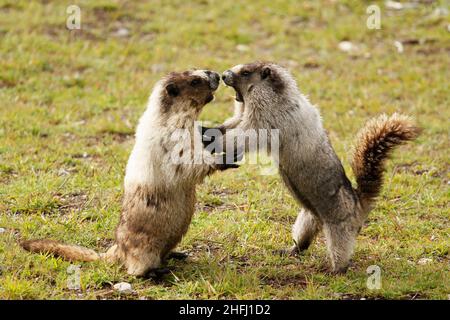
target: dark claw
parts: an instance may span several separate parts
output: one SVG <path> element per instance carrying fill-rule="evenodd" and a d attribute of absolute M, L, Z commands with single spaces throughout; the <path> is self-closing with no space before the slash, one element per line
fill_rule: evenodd
<path fill-rule="evenodd" d="M 285 257 L 296 257 L 299 255 L 299 251 L 296 245 L 292 247 L 287 249 L 281 249 L 273 250 L 273 254 Z"/>
<path fill-rule="evenodd" d="M 170 273 L 170 269 L 163 267 L 159 268 L 157 268 L 149 270 L 146 275 L 146 278 L 150 278 L 159 279 L 166 275 Z"/>
<path fill-rule="evenodd" d="M 217 164 L 217 169 L 221 171 L 227 170 L 228 169 L 237 168 L 241 167 L 237 164 Z"/>
<path fill-rule="evenodd" d="M 167 256 L 167 259 L 184 260 L 186 260 L 188 258 L 188 254 L 184 253 L 185 252 L 180 252 L 172 251 L 174 252 L 170 252 Z"/>

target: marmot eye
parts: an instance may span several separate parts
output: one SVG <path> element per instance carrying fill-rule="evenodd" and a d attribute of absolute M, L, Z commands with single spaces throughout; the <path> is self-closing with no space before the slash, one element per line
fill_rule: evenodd
<path fill-rule="evenodd" d="M 243 76 L 249 76 L 250 74 L 250 72 L 248 71 L 244 71 L 240 74 Z"/>
<path fill-rule="evenodd" d="M 191 86 L 196 86 L 200 84 L 200 80 L 199 79 L 195 79 L 191 81 Z"/>

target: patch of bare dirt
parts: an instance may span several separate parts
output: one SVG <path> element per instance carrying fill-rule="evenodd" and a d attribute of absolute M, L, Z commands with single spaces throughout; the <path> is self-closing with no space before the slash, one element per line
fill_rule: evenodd
<path fill-rule="evenodd" d="M 110 131 L 103 131 L 98 134 L 93 136 L 82 137 L 86 142 L 86 146 L 95 146 L 103 143 L 107 138 L 110 138 L 114 141 L 119 143 L 123 143 L 131 141 L 134 139 L 134 133 L 129 133 Z M 68 139 L 74 139 L 74 137 L 69 136 Z"/>
<path fill-rule="evenodd" d="M 194 256 L 199 254 L 202 253 L 214 254 L 214 252 L 218 252 L 218 251 L 222 250 L 223 244 L 222 242 L 206 239 L 195 239 L 190 249 L 186 250 L 190 256 Z"/>
<path fill-rule="evenodd" d="M 295 222 L 296 216 L 294 215 L 282 215 L 278 212 L 274 212 L 274 214 L 269 216 L 268 219 L 270 221 L 276 222 L 286 226 L 292 226 Z M 276 209 L 272 210 L 275 211 Z"/>
<path fill-rule="evenodd" d="M 73 210 L 81 211 L 86 208 L 89 202 L 88 196 L 82 192 L 76 192 L 72 193 L 66 194 L 57 193 L 53 196 L 59 203 L 58 207 L 58 211 L 64 214 Z"/>
<path fill-rule="evenodd" d="M 210 213 L 215 210 L 223 211 L 226 210 L 231 210 L 235 209 L 235 206 L 230 204 L 222 203 L 218 204 L 216 203 L 198 203 L 195 205 L 196 211 L 200 211 Z"/>
<path fill-rule="evenodd" d="M 225 262 L 229 263 L 231 262 L 237 265 L 241 268 L 244 268 L 250 266 L 250 258 L 248 255 L 236 256 L 233 255 L 228 257 L 229 256 L 223 257 L 220 261 L 220 263 Z"/>
<path fill-rule="evenodd" d="M 18 174 L 13 168 L 8 166 L 3 166 L 5 167 L 0 167 L 0 183 L 4 183 L 6 184 L 13 180 L 14 178 L 18 176 Z"/>
<path fill-rule="evenodd" d="M 2 78 L 1 80 L 0 78 L 0 88 L 12 88 L 14 87 L 19 83 L 15 81 L 14 80 Z"/>
<path fill-rule="evenodd" d="M 373 296 L 369 297 L 357 294 L 347 293 L 334 293 L 333 296 L 341 300 L 380 300 L 385 299 L 382 297 L 375 297 Z"/>
<path fill-rule="evenodd" d="M 103 132 L 103 138 L 106 137 L 110 136 L 115 142 L 122 143 L 132 140 L 134 137 L 134 133 L 130 133 L 111 131 L 107 131 Z"/>
<path fill-rule="evenodd" d="M 210 194 L 211 194 L 219 196 L 224 196 L 231 195 L 239 193 L 239 191 L 233 190 L 226 188 L 222 188 L 218 189 L 215 189 L 210 192 Z"/>
<path fill-rule="evenodd" d="M 427 299 L 427 296 L 425 294 L 417 292 L 411 292 L 402 297 L 403 300 L 416 300 Z"/>

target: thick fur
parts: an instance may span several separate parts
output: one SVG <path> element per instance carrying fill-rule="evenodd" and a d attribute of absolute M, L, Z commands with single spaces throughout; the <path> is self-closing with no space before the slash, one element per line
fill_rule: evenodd
<path fill-rule="evenodd" d="M 240 121 L 236 120 L 236 115 L 219 128 L 223 130 L 236 128 L 247 129 L 279 129 L 280 143 L 279 157 L 274 159 L 278 164 L 281 177 L 295 199 L 305 207 L 298 216 L 293 228 L 294 240 L 296 244 L 292 250 L 296 252 L 307 249 L 319 230 L 323 230 L 326 237 L 332 272 L 338 273 L 346 271 L 352 253 L 355 240 L 382 185 L 383 164 L 392 149 L 405 141 L 412 140 L 416 137 L 419 131 L 406 116 L 395 114 L 390 117 L 383 115 L 370 121 L 360 132 L 353 161 L 353 167 L 359 187 L 355 190 L 344 172 L 343 167 L 332 146 L 323 127 L 319 112 L 298 89 L 296 82 L 287 70 L 273 63 L 258 62 L 234 67 L 223 74 L 224 82 L 235 89 L 237 103 L 241 104 Z M 234 130 L 228 130 L 226 136 L 232 136 Z"/>
<path fill-rule="evenodd" d="M 151 270 L 158 268 L 165 257 L 179 242 L 187 231 L 195 208 L 195 187 L 208 175 L 217 170 L 227 169 L 227 165 L 219 164 L 213 156 L 202 148 L 200 134 L 194 124 L 203 106 L 214 98 L 212 94 L 217 87 L 220 79 L 217 73 L 202 70 L 170 74 L 156 85 L 150 97 L 147 109 L 139 121 L 136 133 L 136 141 L 127 165 L 124 186 L 123 209 L 115 235 L 115 244 L 104 254 L 98 254 L 92 250 L 76 246 L 63 244 L 50 240 L 32 240 L 22 242 L 22 246 L 27 250 L 34 252 L 48 252 L 70 260 L 87 261 L 102 259 L 123 264 L 129 274 L 142 276 Z M 190 136 L 178 136 L 174 139 L 173 134 L 178 129 L 184 129 L 190 132 Z M 174 156 L 183 156 L 183 163 L 172 161 Z M 198 146 L 194 146 L 195 141 L 199 141 Z"/>
<path fill-rule="evenodd" d="M 100 255 L 93 250 L 85 248 L 80 246 L 72 245 L 67 245 L 59 243 L 59 242 L 47 239 L 42 239 L 40 240 L 30 240 L 21 242 L 21 246 L 25 249 L 32 252 L 49 252 L 59 256 L 65 257 L 68 261 L 94 261 L 100 259 Z"/>
<path fill-rule="evenodd" d="M 392 116 L 382 115 L 376 118 L 369 120 L 366 125 L 362 128 L 358 134 L 353 157 L 352 168 L 356 178 L 358 188 L 356 190 L 365 210 L 369 212 L 374 201 L 379 194 L 382 187 L 384 167 L 384 162 L 389 156 L 393 148 L 407 141 L 414 140 L 421 131 L 415 126 L 410 118 L 406 116 L 398 114 L 393 114 Z"/>

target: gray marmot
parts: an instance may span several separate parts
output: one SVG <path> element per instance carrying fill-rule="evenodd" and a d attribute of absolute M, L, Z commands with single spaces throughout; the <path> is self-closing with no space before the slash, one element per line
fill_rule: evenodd
<path fill-rule="evenodd" d="M 342 165 L 333 148 L 323 127 L 319 112 L 298 89 L 296 82 L 287 70 L 273 63 L 258 62 L 242 65 L 238 65 L 223 73 L 222 78 L 225 84 L 234 88 L 236 95 L 235 115 L 218 128 L 223 132 L 231 128 L 279 130 L 279 155 L 275 160 L 284 183 L 294 197 L 304 208 L 299 214 L 293 227 L 293 234 L 295 245 L 290 252 L 295 253 L 307 249 L 320 229 L 324 231 L 333 274 L 346 272 L 353 250 L 355 240 L 382 187 L 384 162 L 394 147 L 417 137 L 420 131 L 407 116 L 396 114 L 389 116 L 383 115 L 371 120 L 363 127 L 358 136 L 352 164 L 357 183 L 357 189 L 353 188 L 345 173 Z M 224 147 L 224 142 L 220 140 L 214 145 Z M 224 137 L 232 136 L 234 130 L 229 130 Z M 203 127 L 203 133 L 208 137 L 208 129 Z"/>

